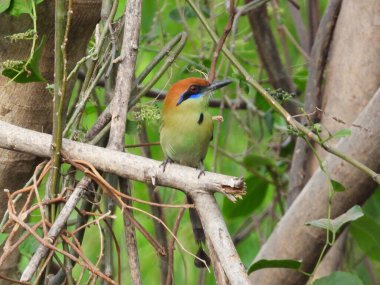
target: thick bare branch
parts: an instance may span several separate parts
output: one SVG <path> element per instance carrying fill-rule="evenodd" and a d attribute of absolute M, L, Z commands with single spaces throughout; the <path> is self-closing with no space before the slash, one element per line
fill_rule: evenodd
<path fill-rule="evenodd" d="M 213 197 L 207 194 L 207 191 L 225 193 L 230 199 L 234 199 L 234 195 L 240 197 L 244 192 L 244 182 L 240 179 L 210 172 L 198 179 L 198 171 L 192 168 L 178 165 L 168 165 L 165 172 L 159 167 L 160 162 L 138 156 L 66 140 L 63 140 L 63 150 L 75 159 L 86 160 L 101 170 L 112 173 L 125 178 L 166 186 L 182 190 L 192 196 L 201 217 L 203 225 L 211 240 L 216 253 L 231 284 L 248 284 L 246 273 L 227 230 L 220 212 Z M 48 157 L 51 136 L 13 126 L 0 121 L 0 128 L 4 131 L 0 132 L 0 147 L 34 154 L 39 156 Z"/>
<path fill-rule="evenodd" d="M 322 82 L 329 49 L 335 25 L 339 12 L 342 0 L 331 0 L 321 21 L 314 43 L 311 53 L 311 59 L 309 63 L 309 72 L 305 95 L 305 100 L 304 109 L 306 113 L 310 113 L 314 112 L 316 107 L 321 107 L 321 96 Z M 302 138 L 297 138 L 296 145 L 292 160 L 292 164 L 290 172 L 289 191 L 287 202 L 290 205 L 300 192 L 312 174 L 311 166 L 307 164 L 310 159 L 311 151 Z"/>
<path fill-rule="evenodd" d="M 314 174 L 308 183 L 278 224 L 275 230 L 257 255 L 256 260 L 265 259 L 281 259 L 286 258 L 303 260 L 303 271 L 312 271 L 320 254 L 326 238 L 326 234 L 323 230 L 304 226 L 306 222 L 316 219 L 327 217 L 328 193 L 325 174 L 319 169 Z M 380 171 L 380 160 L 375 158 L 380 157 L 380 125 L 378 120 L 373 119 L 378 117 L 378 111 L 380 107 L 380 88 L 355 121 L 356 125 L 362 126 L 362 128 L 353 128 L 351 137 L 340 140 L 336 148 L 360 161 L 376 171 Z M 338 158 L 330 154 L 326 158 L 326 165 L 331 178 L 336 180 L 345 185 L 347 191 L 336 194 L 332 202 L 332 218 L 345 212 L 354 205 L 363 203 L 372 193 L 376 185 L 367 175 Z M 298 272 L 281 269 L 264 269 L 251 274 L 251 281 L 255 284 L 265 285 L 270 284 L 299 284 L 305 282 L 306 276 Z"/>
<path fill-rule="evenodd" d="M 125 25 L 122 49 L 122 55 L 123 59 L 119 66 L 117 74 L 114 98 L 111 103 L 110 110 L 112 117 L 109 142 L 108 147 L 122 151 L 124 148 L 124 139 L 126 119 L 128 107 L 128 102 L 133 89 L 133 82 L 135 75 L 135 67 L 139 40 L 141 16 L 141 0 L 129 0 L 125 10 Z"/>
<path fill-rule="evenodd" d="M 131 0 L 127 2 L 124 15 L 124 31 L 122 47 L 122 60 L 118 68 L 115 89 L 115 93 L 110 105 L 110 112 L 112 116 L 109 138 L 107 148 L 119 151 L 124 151 L 124 140 L 127 114 L 128 110 L 128 104 L 134 87 L 134 83 L 136 63 L 139 41 L 141 17 L 141 0 Z M 126 241 L 128 254 L 128 262 L 132 284 L 137 285 L 141 284 L 141 278 L 139 258 L 137 246 L 135 229 L 132 223 L 128 220 L 124 219 Z M 130 195 L 128 181 L 122 178 L 119 184 L 122 192 Z M 132 210 L 127 210 L 131 216 L 133 216 Z M 111 239 L 108 235 L 106 239 Z M 128 200 L 126 203 L 130 203 Z"/>
<path fill-rule="evenodd" d="M 94 146 L 63 139 L 63 149 L 71 158 L 76 159 L 84 160 L 90 163 L 102 171 L 113 173 L 121 177 L 144 182 L 150 184 L 166 186 L 182 190 L 187 193 L 191 193 L 195 189 L 214 192 L 222 192 L 234 201 L 234 196 L 239 196 L 245 193 L 243 179 L 210 172 L 198 179 L 198 171 L 192 168 L 173 164 L 167 166 L 164 173 L 160 167 L 161 162 L 127 153 L 123 153 Z M 41 133 L 19 127 L 0 121 L 0 147 L 8 149 L 32 154 L 42 157 L 49 157 L 50 141 L 51 135 Z"/>
<path fill-rule="evenodd" d="M 241 262 L 226 226 L 215 199 L 212 195 L 203 191 L 196 190 L 191 193 L 191 197 L 192 197 L 206 234 L 219 261 L 231 285 L 239 285 L 250 284 L 244 266 Z"/>

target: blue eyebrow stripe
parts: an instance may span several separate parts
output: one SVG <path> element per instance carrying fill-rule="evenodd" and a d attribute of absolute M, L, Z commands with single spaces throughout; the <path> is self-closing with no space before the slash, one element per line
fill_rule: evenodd
<path fill-rule="evenodd" d="M 196 94 L 194 94 L 189 97 L 190 99 L 194 99 L 202 97 L 202 94 L 200 93 Z"/>
<path fill-rule="evenodd" d="M 203 94 L 202 93 L 194 94 L 193 94 L 189 96 L 186 93 L 182 95 L 179 99 L 177 103 L 177 106 L 181 104 L 184 101 L 188 99 L 196 99 L 202 97 Z"/>

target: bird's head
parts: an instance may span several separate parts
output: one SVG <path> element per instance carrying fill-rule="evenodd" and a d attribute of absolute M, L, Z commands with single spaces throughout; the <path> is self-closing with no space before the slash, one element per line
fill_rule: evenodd
<path fill-rule="evenodd" d="M 229 80 L 216 81 L 212 83 L 204 79 L 200 78 L 195 78 L 193 77 L 191 78 L 184 79 L 177 82 L 171 86 L 165 98 L 164 105 L 164 110 L 175 109 L 179 107 L 184 107 L 193 105 L 198 106 L 204 106 L 207 102 L 207 98 L 206 94 L 223 87 L 233 82 Z"/>

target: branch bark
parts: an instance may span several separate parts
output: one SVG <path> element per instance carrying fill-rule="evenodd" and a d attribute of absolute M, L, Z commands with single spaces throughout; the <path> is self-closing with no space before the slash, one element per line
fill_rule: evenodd
<path fill-rule="evenodd" d="M 235 15 L 235 1 L 233 0 L 229 0 L 229 19 L 225 28 L 222 36 L 221 36 L 213 54 L 208 80 L 211 84 L 214 81 L 216 73 L 216 65 L 218 57 L 227 37 L 231 30 L 234 21 Z"/>
<path fill-rule="evenodd" d="M 31 83 L 21 84 L 13 82 L 6 86 L 8 78 L 0 76 L 0 119 L 23 127 L 45 132 L 51 132 L 52 126 L 52 104 L 51 96 L 46 88 L 46 83 Z M 68 58 L 67 67 L 72 68 L 83 55 L 94 27 L 99 18 L 99 14 L 101 1 L 97 0 L 73 0 L 73 20 L 67 48 Z M 0 150 L 0 189 L 7 189 L 11 191 L 21 188 L 30 177 L 38 160 L 35 156 L 6 150 Z M 21 41 L 13 42 L 6 40 L 4 36 L 15 33 L 25 32 L 31 26 L 30 17 L 25 14 L 17 18 L 3 13 L 0 18 L 0 61 L 11 59 L 25 59 L 29 56 L 30 48 L 30 41 Z M 39 36 L 46 35 L 46 43 L 41 56 L 40 65 L 41 73 L 49 82 L 53 82 L 54 50 L 54 1 L 45 1 L 37 6 L 37 27 Z M 17 259 L 10 257 L 7 261 L 5 270 L 0 269 L 0 273 L 12 277 L 17 271 Z M 2 217 L 6 209 L 6 195 L 0 190 L 0 216 Z M 68 85 L 68 90 L 71 90 L 72 83 Z M 4 284 L 1 279 L 0 284 Z"/>
<path fill-rule="evenodd" d="M 321 95 L 323 75 L 325 70 L 329 48 L 333 34 L 337 18 L 339 13 L 342 0 L 332 0 L 329 3 L 325 13 L 321 21 L 311 53 L 311 59 L 309 63 L 309 72 L 305 95 L 304 109 L 306 113 L 311 113 L 315 111 L 317 107 L 321 107 L 322 93 Z M 308 162 L 312 153 L 310 149 L 302 138 L 297 138 L 290 171 L 289 189 L 287 201 L 288 205 L 290 206 L 311 176 L 314 170 Z M 307 121 L 303 119 L 303 123 L 307 123 Z"/>
<path fill-rule="evenodd" d="M 210 241 L 220 263 L 231 285 L 239 285 L 250 284 L 244 266 L 240 260 L 220 212 L 215 199 L 212 195 L 201 190 L 195 190 L 190 194 L 193 200 L 208 239 Z"/>
<path fill-rule="evenodd" d="M 198 180 L 198 171 L 193 168 L 172 164 L 167 166 L 164 173 L 160 167 L 161 162 L 127 153 L 123 153 L 94 146 L 63 139 L 63 150 L 73 159 L 85 160 L 97 168 L 103 171 L 113 173 L 121 177 L 139 181 L 150 184 L 160 185 L 182 190 L 186 193 L 191 193 L 193 188 L 213 192 L 218 192 L 226 194 L 231 199 L 233 199 L 232 194 L 241 195 L 245 192 L 245 186 L 243 180 L 239 178 L 215 173 L 207 172 L 205 176 L 201 176 Z M 31 154 L 42 157 L 50 157 L 49 151 L 51 135 L 37 132 L 19 127 L 0 121 L 0 147 L 3 148 Z"/>
<path fill-rule="evenodd" d="M 103 171 L 113 173 L 121 177 L 141 181 L 146 183 L 160 185 L 182 190 L 186 193 L 192 195 L 206 231 L 212 242 L 216 253 L 231 284 L 248 284 L 248 278 L 227 230 L 214 198 L 206 192 L 220 192 L 226 194 L 230 199 L 234 199 L 233 195 L 239 196 L 243 194 L 245 186 L 242 179 L 225 175 L 207 172 L 205 176 L 198 179 L 198 171 L 189 167 L 174 164 L 168 165 L 165 172 L 159 167 L 160 162 L 138 156 L 66 140 L 63 140 L 62 149 L 74 159 L 85 160 Z M 0 127 L 2 131 L 0 135 L 0 147 L 13 150 L 30 153 L 38 156 L 49 157 L 51 135 L 44 134 L 14 126 L 0 121 Z"/>
<path fill-rule="evenodd" d="M 61 210 L 57 219 L 52 226 L 49 231 L 47 236 L 53 243 L 56 239 L 60 233 L 67 221 L 74 208 L 82 197 L 84 191 L 87 187 L 89 183 L 89 179 L 84 179 L 78 184 L 68 200 L 64 206 Z M 50 248 L 40 245 L 30 260 L 21 277 L 21 281 L 29 281 L 37 269 L 40 264 L 42 259 L 45 258 Z"/>
<path fill-rule="evenodd" d="M 258 7 L 248 12 L 248 17 L 257 48 L 258 53 L 269 78 L 271 85 L 276 89 L 280 88 L 288 92 L 295 92 L 295 87 L 281 60 L 274 37 L 269 22 L 266 4 Z M 285 104 L 286 108 L 292 115 L 296 114 L 296 107 L 287 101 Z M 247 0 L 244 2 L 248 3 L 253 0 Z"/>
<path fill-rule="evenodd" d="M 122 53 L 123 59 L 118 68 L 115 89 L 115 94 L 110 105 L 110 112 L 112 116 L 110 133 L 107 148 L 123 152 L 124 148 L 126 122 L 128 109 L 128 105 L 134 86 L 135 71 L 140 32 L 141 14 L 141 0 L 129 0 L 126 5 L 124 16 L 124 30 L 122 48 Z M 131 279 L 131 284 L 138 285 L 142 283 L 141 278 L 140 267 L 135 228 L 130 221 L 124 218 L 125 233 L 128 256 L 128 262 Z M 119 184 L 121 191 L 126 194 L 131 195 L 128 181 L 124 179 L 120 179 Z M 125 209 L 129 212 L 129 215 L 133 216 L 132 210 Z M 130 200 L 125 202 L 129 204 Z"/>
<path fill-rule="evenodd" d="M 168 252 L 168 254 L 164 256 L 163 255 L 159 256 L 160 260 L 161 284 L 171 285 L 172 283 L 173 272 L 172 269 L 173 257 L 170 246 L 174 247 L 174 241 L 171 240 L 169 246 L 166 231 L 166 230 L 161 223 L 159 223 L 153 219 L 156 237 L 158 241 Z M 160 194 L 156 190 L 155 192 L 155 187 L 151 185 L 147 185 L 149 196 L 150 201 L 157 203 L 162 203 Z M 160 219 L 165 222 L 165 217 L 164 212 L 161 208 L 157 207 L 151 207 L 152 214 Z M 146 128 L 146 126 L 144 125 L 139 135 L 141 143 L 149 143 L 149 140 Z M 151 159 L 152 155 L 151 150 L 149 146 L 145 146 L 141 149 L 144 156 Z M 176 228 L 174 225 L 173 232 L 176 236 Z"/>
<path fill-rule="evenodd" d="M 346 128 L 351 124 L 364 108 L 370 100 L 380 85 L 380 31 L 379 26 L 380 2 L 376 0 L 360 1 L 348 0 L 350 1 L 343 1 L 341 7 L 329 53 L 329 58 L 323 91 L 324 95 L 321 104 L 324 113 L 321 120 L 321 125 L 330 132 L 333 133 L 342 128 Z M 319 166 L 315 158 L 309 161 L 314 170 Z M 323 154 L 322 150 L 318 147 L 318 152 Z M 329 143 L 336 143 L 335 139 Z"/>
<path fill-rule="evenodd" d="M 303 190 L 283 217 L 270 237 L 261 249 L 255 260 L 266 259 L 303 259 L 303 271 L 311 271 L 315 265 L 325 241 L 326 233 L 322 230 L 305 226 L 306 222 L 327 216 L 328 195 L 325 174 L 318 168 Z M 380 88 L 354 123 L 363 127 L 359 128 L 352 128 L 352 135 L 339 141 L 337 148 L 360 161 L 375 170 L 380 170 L 380 150 L 378 146 L 380 142 L 380 126 L 378 118 L 378 111 L 380 107 Z M 372 193 L 376 185 L 368 176 L 340 159 L 330 154 L 326 158 L 327 168 L 332 178 L 345 185 L 347 191 L 336 194 L 332 202 L 332 218 L 345 212 L 354 205 L 363 203 Z M 253 283 L 263 285 L 269 284 L 273 285 L 280 284 L 304 284 L 306 276 L 296 271 L 291 271 L 283 269 L 265 269 L 253 273 L 250 278 Z"/>

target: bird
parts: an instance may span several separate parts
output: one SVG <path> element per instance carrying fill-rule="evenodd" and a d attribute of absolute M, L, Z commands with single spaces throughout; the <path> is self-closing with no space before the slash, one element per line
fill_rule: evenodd
<path fill-rule="evenodd" d="M 160 130 L 160 144 L 166 160 L 162 164 L 164 172 L 168 163 L 175 163 L 199 169 L 198 180 L 202 174 L 205 174 L 203 162 L 206 156 L 209 144 L 213 137 L 213 122 L 211 114 L 207 112 L 208 101 L 210 93 L 231 83 L 231 80 L 227 80 L 215 81 L 211 83 L 206 79 L 191 77 L 179 81 L 173 84 L 169 89 L 164 100 Z M 198 214 L 195 208 L 190 208 L 189 210 L 192 227 L 195 239 L 198 245 L 197 257 L 194 261 L 195 266 L 200 268 L 210 265 L 210 259 L 202 248 L 202 244 L 205 243 L 205 234 Z M 187 194 L 187 199 L 188 203 L 193 204 L 192 198 Z"/>

